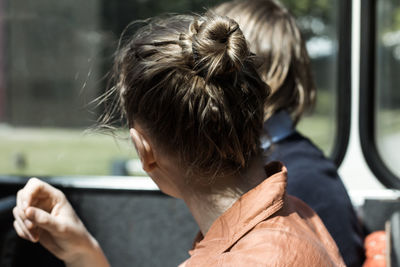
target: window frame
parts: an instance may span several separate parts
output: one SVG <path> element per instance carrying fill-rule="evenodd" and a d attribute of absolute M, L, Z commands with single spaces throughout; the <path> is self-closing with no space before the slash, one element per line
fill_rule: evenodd
<path fill-rule="evenodd" d="M 380 155 L 377 146 L 375 131 L 376 121 L 375 123 L 376 106 L 374 101 L 376 94 L 376 74 L 375 70 L 376 58 L 376 39 L 377 35 L 376 22 L 376 0 L 365 0 L 361 2 L 361 35 L 360 58 L 360 90 L 359 123 L 361 148 L 365 159 L 369 167 L 378 180 L 386 187 L 394 189 L 400 189 L 400 180 L 386 165 Z"/>
<path fill-rule="evenodd" d="M 335 137 L 332 150 L 330 157 L 333 160 L 337 167 L 339 167 L 343 160 L 347 151 L 350 136 L 351 116 L 351 48 L 352 44 L 351 40 L 352 18 L 352 1 L 344 0 L 340 0 L 338 6 L 338 27 L 337 31 L 338 37 L 338 43 L 337 86 L 336 117 L 337 121 Z"/>
<path fill-rule="evenodd" d="M 136 191 L 157 192 L 161 192 L 158 187 L 149 177 L 145 176 L 78 176 L 44 176 L 39 178 L 57 187 L 84 190 L 101 190 L 112 191 L 116 190 L 123 191 Z M 23 187 L 31 177 L 27 176 L 7 175 L 0 175 L 0 185 L 16 188 L 14 187 Z"/>

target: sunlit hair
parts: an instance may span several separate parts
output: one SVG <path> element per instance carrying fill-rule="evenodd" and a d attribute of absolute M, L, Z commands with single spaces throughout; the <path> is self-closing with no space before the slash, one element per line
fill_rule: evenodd
<path fill-rule="evenodd" d="M 314 105 L 316 95 L 316 91 L 311 71 L 310 60 L 303 40 L 299 29 L 294 18 L 290 13 L 282 4 L 277 1 L 271 0 L 249 0 L 247 1 L 237 1 L 227 2 L 220 5 L 213 9 L 217 14 L 227 16 L 238 22 L 249 44 L 251 51 L 259 56 L 261 61 L 258 70 L 263 79 L 271 88 L 271 94 L 269 98 L 269 103 L 265 108 L 265 119 L 267 119 L 276 112 L 283 109 L 289 111 L 296 124 L 304 112 L 312 109 Z"/>
<path fill-rule="evenodd" d="M 192 173 L 213 178 L 219 176 L 228 175 L 246 168 L 251 158 L 259 153 L 259 141 L 263 120 L 263 107 L 270 90 L 258 75 L 244 37 L 237 23 L 231 19 L 214 15 L 204 16 L 179 16 L 151 19 L 120 47 L 116 61 L 116 84 L 108 94 L 116 93 L 118 97 L 102 118 L 103 125 L 109 123 L 116 109 L 116 105 L 121 105 L 124 116 L 130 128 L 137 123 L 155 140 L 157 146 L 174 156 Z"/>

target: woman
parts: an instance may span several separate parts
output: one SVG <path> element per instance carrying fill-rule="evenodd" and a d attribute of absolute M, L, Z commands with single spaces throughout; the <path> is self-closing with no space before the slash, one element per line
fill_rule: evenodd
<path fill-rule="evenodd" d="M 262 78 L 271 88 L 271 94 L 265 109 L 264 135 L 262 139 L 262 146 L 267 152 L 269 160 L 278 160 L 284 163 L 288 170 L 288 193 L 299 198 L 308 204 L 320 217 L 337 244 L 347 266 L 360 266 L 364 258 L 361 227 L 353 209 L 350 199 L 333 163 L 308 139 L 295 130 L 296 125 L 305 111 L 311 110 L 315 101 L 316 90 L 314 84 L 311 71 L 310 61 L 299 29 L 294 18 L 282 4 L 273 0 L 253 0 L 249 1 L 234 1 L 223 3 L 212 10 L 218 14 L 227 16 L 237 21 L 250 45 L 250 50 L 258 56 L 260 61 L 258 70 Z"/>
<path fill-rule="evenodd" d="M 262 129 L 264 104 L 269 92 L 268 86 L 261 80 L 256 71 L 244 37 L 236 22 L 224 16 L 177 16 L 149 21 L 148 25 L 141 28 L 121 50 L 116 63 L 117 84 L 113 89 L 128 124 L 132 140 L 142 163 L 143 168 L 164 193 L 184 200 L 202 231 L 189 257 L 181 266 L 253 266 L 257 265 L 344 266 L 337 247 L 316 214 L 300 200 L 286 195 L 286 168 L 277 162 L 264 166 L 259 140 Z M 14 227 L 19 235 L 34 242 L 38 241 L 69 266 L 105 266 L 109 265 L 98 244 L 85 228 L 62 193 L 37 179 L 33 179 L 18 193 Z M 106 114 L 105 119 L 113 118 L 113 114 Z"/>

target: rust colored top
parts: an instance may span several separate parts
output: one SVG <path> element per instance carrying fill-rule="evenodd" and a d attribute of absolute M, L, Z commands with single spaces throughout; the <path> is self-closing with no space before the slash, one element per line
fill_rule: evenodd
<path fill-rule="evenodd" d="M 302 201 L 286 194 L 287 170 L 280 162 L 272 162 L 265 167 L 267 179 L 241 197 L 224 213 L 214 222 L 205 236 L 199 235 L 193 249 L 188 253 L 192 256 L 179 266 L 181 267 L 202 266 L 309 266 L 345 266 L 335 243 L 316 213 Z"/>

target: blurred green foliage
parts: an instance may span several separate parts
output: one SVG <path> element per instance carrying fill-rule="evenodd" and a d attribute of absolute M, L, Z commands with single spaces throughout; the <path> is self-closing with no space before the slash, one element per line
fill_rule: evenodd
<path fill-rule="evenodd" d="M 329 9 L 332 7 L 332 1 L 330 0 L 282 0 L 282 1 L 295 16 L 313 16 L 325 18 L 323 17 L 329 17 L 332 10 Z"/>
<path fill-rule="evenodd" d="M 128 159 L 137 157 L 133 146 L 129 140 L 129 134 L 127 130 L 125 134 L 126 140 L 116 138 L 109 135 L 94 133 L 83 134 L 81 130 L 75 130 L 44 128 L 3 128 L 0 132 L 0 166 L 1 174 L 14 175 L 44 176 L 53 175 L 110 175 L 113 161 L 121 158 Z"/>

